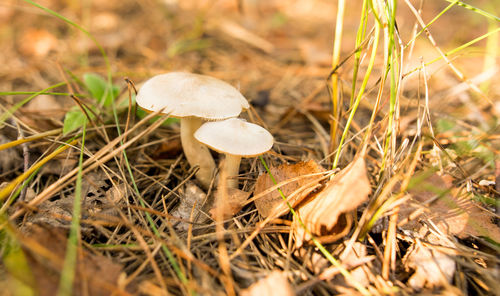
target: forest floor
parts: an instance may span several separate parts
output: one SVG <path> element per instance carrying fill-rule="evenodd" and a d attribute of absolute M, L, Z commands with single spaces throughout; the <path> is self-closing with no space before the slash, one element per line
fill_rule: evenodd
<path fill-rule="evenodd" d="M 343 16 L 337 14 L 337 1 L 315 0 L 249 1 L 130 1 L 29 1 L 3 0 L 0 4 L 0 226 L 0 289 L 2 295 L 405 295 L 497 295 L 500 290 L 500 159 L 500 109 L 498 8 L 488 1 L 474 1 L 474 8 L 459 1 L 347 1 Z M 227 190 L 214 179 L 209 188 L 203 188 L 195 178 L 196 168 L 190 166 L 183 155 L 178 120 L 146 113 L 132 103 L 137 89 L 149 78 L 173 70 L 214 76 L 234 86 L 247 98 L 251 107 L 239 116 L 268 129 L 275 139 L 273 149 L 260 157 L 243 158 L 238 176 L 239 190 Z M 398 4 L 394 15 L 390 15 L 390 2 Z M 339 46 L 338 59 L 332 52 L 335 43 Z M 225 158 L 213 151 L 217 164 Z M 366 28 L 358 32 L 365 15 Z M 342 23 L 341 37 L 334 32 Z"/>

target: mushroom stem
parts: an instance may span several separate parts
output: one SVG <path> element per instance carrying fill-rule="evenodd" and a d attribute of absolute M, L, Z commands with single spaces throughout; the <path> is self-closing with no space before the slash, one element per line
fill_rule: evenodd
<path fill-rule="evenodd" d="M 215 168 L 215 162 L 209 151 L 208 147 L 198 141 L 193 137 L 194 133 L 201 125 L 203 123 L 201 119 L 196 117 L 184 117 L 180 119 L 180 129 L 181 141 L 184 153 L 191 167 L 198 165 L 199 167 L 196 177 L 205 189 L 209 187 L 212 179 Z"/>
<path fill-rule="evenodd" d="M 237 177 L 239 173 L 239 168 L 241 160 L 241 156 L 228 154 L 226 152 L 225 157 L 224 166 L 223 171 L 224 169 L 225 174 L 220 174 L 226 176 L 227 180 L 226 179 L 227 188 L 233 188 L 238 189 L 238 181 Z M 219 180 L 219 182 L 223 181 L 225 180 Z"/>

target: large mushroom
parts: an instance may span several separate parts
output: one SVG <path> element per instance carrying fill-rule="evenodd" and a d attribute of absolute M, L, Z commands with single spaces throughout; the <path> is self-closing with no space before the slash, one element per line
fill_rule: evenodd
<path fill-rule="evenodd" d="M 250 108 L 248 102 L 238 90 L 229 84 L 218 79 L 204 75 L 181 72 L 172 72 L 155 76 L 145 82 L 138 92 L 136 99 L 137 104 L 144 110 L 152 112 L 163 110 L 162 113 L 169 114 L 173 117 L 180 118 L 180 129 L 181 141 L 185 156 L 191 166 L 200 166 L 196 176 L 203 187 L 208 188 L 212 179 L 215 168 L 215 163 L 207 147 L 194 139 L 193 134 L 201 125 L 205 121 L 221 120 L 238 116 L 242 110 Z"/>
<path fill-rule="evenodd" d="M 222 121 L 204 123 L 195 133 L 194 136 L 200 142 L 221 153 L 225 154 L 224 166 L 222 169 L 227 177 L 227 188 L 238 188 L 238 181 L 236 177 L 238 175 L 240 163 L 242 157 L 253 157 L 264 153 L 271 149 L 274 141 L 272 135 L 265 129 L 258 125 L 236 118 L 232 118 Z"/>

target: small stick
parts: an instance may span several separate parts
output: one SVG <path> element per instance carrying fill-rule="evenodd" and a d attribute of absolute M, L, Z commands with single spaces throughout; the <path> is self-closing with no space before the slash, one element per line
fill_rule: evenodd
<path fill-rule="evenodd" d="M 29 150 L 27 143 L 22 143 L 21 145 L 23 152 L 23 157 L 24 161 L 23 168 L 23 173 L 25 173 L 29 168 L 30 153 Z M 23 140 L 25 137 L 24 133 L 22 129 L 17 122 L 17 121 L 12 118 L 11 119 L 13 123 L 17 128 L 18 132 L 18 140 Z M 22 184 L 23 188 L 19 196 L 19 201 L 25 201 L 27 190 L 26 182 L 25 180 Z"/>
<path fill-rule="evenodd" d="M 382 271 L 382 276 L 386 281 L 389 280 L 390 270 L 395 266 L 396 236 L 396 230 L 399 211 L 399 205 L 394 210 L 394 212 L 390 218 L 386 241 L 384 252 Z"/>
<path fill-rule="evenodd" d="M 124 78 L 124 79 L 127 84 L 128 94 L 128 101 L 129 99 L 127 118 L 125 128 L 125 132 L 127 132 L 132 116 L 131 117 L 132 105 L 132 92 L 131 94 L 132 89 L 133 89 L 136 96 L 137 96 L 137 90 L 132 80 L 131 80 L 127 77 Z M 134 114 L 136 114 L 136 105 L 134 105 Z M 123 142 L 126 142 L 126 138 L 124 138 Z"/>

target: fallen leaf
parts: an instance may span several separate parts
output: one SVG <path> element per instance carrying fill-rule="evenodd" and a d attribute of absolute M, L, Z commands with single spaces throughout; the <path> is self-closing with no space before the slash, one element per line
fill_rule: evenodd
<path fill-rule="evenodd" d="M 125 201 L 128 197 L 127 184 L 121 182 L 110 187 L 106 184 L 100 188 L 101 191 L 99 195 L 96 195 L 86 198 L 85 209 L 88 214 L 88 218 L 93 219 L 106 220 L 110 218 L 119 218 L 119 208 L 125 205 Z M 117 220 L 115 219 L 109 219 L 112 220 Z"/>
<path fill-rule="evenodd" d="M 295 295 L 294 289 L 288 281 L 285 273 L 280 271 L 274 271 L 264 278 L 253 284 L 248 288 L 240 292 L 240 296 L 291 296 Z"/>
<path fill-rule="evenodd" d="M 403 259 L 403 262 L 407 271 L 414 270 L 414 272 L 408 281 L 408 285 L 416 290 L 420 290 L 425 287 L 430 288 L 434 288 L 444 286 L 451 282 L 456 266 L 455 261 L 449 256 L 440 251 L 429 246 L 425 246 L 418 240 L 412 244 L 412 245 Z"/>
<path fill-rule="evenodd" d="M 32 227 L 32 225 L 48 225 L 55 228 L 69 229 L 71 222 L 74 198 L 68 197 L 67 198 L 63 198 L 53 201 L 45 201 L 39 205 L 36 212 L 30 213 L 26 216 L 26 224 L 20 228 L 24 230 Z M 85 227 L 81 227 L 81 233 L 89 233 L 91 229 Z"/>
<path fill-rule="evenodd" d="M 214 207 L 210 211 L 211 216 L 215 219 L 217 215 L 217 211 L 220 210 L 222 211 L 222 216 L 224 220 L 228 219 L 232 217 L 242 209 L 244 205 L 251 193 L 252 192 L 247 192 L 234 188 L 227 188 L 227 192 L 226 196 L 222 195 L 219 190 L 214 193 L 215 197 Z"/>
<path fill-rule="evenodd" d="M 127 195 L 126 186 L 123 182 L 115 186 L 108 185 L 104 173 L 92 172 L 84 176 L 82 184 L 82 192 L 81 211 L 82 219 L 102 222 L 105 221 L 117 221 L 113 218 L 119 217 L 118 208 L 124 205 L 124 201 Z M 74 196 L 70 195 L 58 199 L 45 201 L 39 205 L 36 212 L 28 214 L 26 218 L 28 225 L 33 224 L 44 224 L 59 228 L 67 229 L 70 227 L 74 204 Z M 81 227 L 82 234 L 90 234 L 93 228 L 88 224 L 82 222 Z"/>
<path fill-rule="evenodd" d="M 35 287 L 38 295 L 57 295 L 61 272 L 65 256 L 65 252 L 67 241 L 67 231 L 60 228 L 43 225 L 33 225 L 26 231 L 26 235 L 20 235 L 20 241 L 31 271 L 35 280 Z M 73 287 L 73 295 L 95 295 L 128 294 L 127 292 L 120 289 L 118 283 L 119 278 L 122 271 L 122 266 L 114 262 L 109 258 L 80 249 L 77 258 L 75 281 Z"/>
<path fill-rule="evenodd" d="M 270 170 L 277 184 L 290 179 L 290 182 L 280 187 L 281 190 L 287 198 L 298 189 L 302 188 L 301 192 L 288 200 L 291 205 L 295 204 L 304 198 L 317 188 L 320 183 L 321 175 L 313 176 L 302 178 L 296 178 L 304 175 L 324 172 L 325 170 L 313 160 L 290 165 L 284 164 L 277 167 L 271 167 Z M 288 209 L 288 207 L 277 190 L 273 190 L 254 201 L 257 209 L 262 216 L 266 217 L 273 213 L 279 213 L 284 214 Z M 257 196 L 275 185 L 268 173 L 259 176 L 255 184 L 254 196 Z"/>
<path fill-rule="evenodd" d="M 455 235 L 460 238 L 465 238 L 469 236 L 481 236 L 488 237 L 500 243 L 500 228 L 494 222 L 494 215 L 486 210 L 481 208 L 470 198 L 470 194 L 464 190 L 454 188 L 451 183 L 450 176 L 441 176 L 433 174 L 420 184 L 417 188 L 410 190 L 413 203 L 406 203 L 401 206 L 399 221 L 410 221 L 404 224 L 400 223 L 402 229 L 419 232 L 423 225 L 418 221 L 423 220 L 431 220 L 441 231 L 450 235 Z"/>
<path fill-rule="evenodd" d="M 196 219 L 191 222 L 195 222 L 201 211 L 206 199 L 206 193 L 191 181 L 187 181 L 185 186 L 181 194 L 181 198 L 178 207 L 173 210 L 170 214 L 175 217 L 181 219 L 173 225 L 178 229 L 185 231 L 187 230 L 190 224 L 191 218 Z M 199 218 L 204 220 L 204 216 Z"/>
<path fill-rule="evenodd" d="M 359 158 L 352 163 L 336 175 L 327 183 L 325 188 L 317 193 L 311 195 L 305 200 L 300 203 L 296 211 L 297 215 L 305 226 L 313 235 L 317 236 L 325 243 L 331 242 L 339 238 L 339 233 L 347 232 L 353 219 L 348 213 L 354 210 L 367 199 L 371 189 L 367 175 L 365 163 L 363 158 Z M 296 242 L 296 246 L 301 246 L 304 241 L 309 241 L 310 237 L 294 215 L 294 235 Z"/>
<path fill-rule="evenodd" d="M 368 253 L 365 245 L 359 242 L 355 242 L 353 246 L 352 245 L 352 250 L 345 250 L 349 253 L 343 252 L 340 256 L 341 261 L 342 259 L 342 264 L 349 266 L 355 266 L 357 262 L 367 257 Z M 366 272 L 362 265 L 351 270 L 350 271 L 352 279 L 363 286 L 367 286 L 370 282 L 370 274 Z M 346 278 L 346 283 L 354 288 L 356 284 L 352 282 L 351 279 Z"/>

